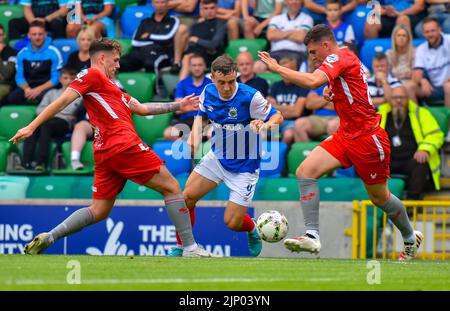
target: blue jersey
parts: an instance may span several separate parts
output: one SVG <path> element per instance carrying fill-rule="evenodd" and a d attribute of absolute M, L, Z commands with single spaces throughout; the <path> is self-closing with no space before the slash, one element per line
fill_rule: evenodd
<path fill-rule="evenodd" d="M 235 94 L 228 100 L 221 98 L 215 85 L 211 84 L 207 85 L 200 97 L 200 101 L 198 115 L 209 119 L 214 129 L 212 141 L 212 150 L 224 168 L 228 171 L 235 173 L 253 173 L 259 169 L 261 160 L 260 149 L 260 137 L 250 130 L 250 122 L 255 119 L 266 121 L 277 112 L 258 91 L 242 83 L 237 83 Z"/>
<path fill-rule="evenodd" d="M 328 22 L 326 24 L 333 32 L 335 36 L 336 40 L 338 44 L 342 44 L 344 42 L 349 42 L 351 43 L 355 41 L 355 36 L 354 31 L 352 25 L 346 23 L 346 22 L 342 21 L 335 27 L 331 26 Z"/>

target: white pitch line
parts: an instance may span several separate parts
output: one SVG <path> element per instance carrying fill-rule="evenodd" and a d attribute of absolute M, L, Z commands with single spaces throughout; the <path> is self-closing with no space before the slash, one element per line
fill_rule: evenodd
<path fill-rule="evenodd" d="M 269 279 L 263 278 L 197 278 L 193 279 L 187 278 L 170 278 L 166 279 L 89 279 L 85 280 L 81 279 L 81 284 L 93 285 L 98 284 L 156 284 L 179 283 L 235 283 L 242 282 L 246 283 L 259 282 L 282 282 L 291 281 L 314 282 L 330 282 L 339 280 L 334 278 L 311 278 L 299 279 L 271 278 Z M 6 280 L 5 285 L 17 285 L 21 286 L 32 285 L 64 285 L 69 283 L 58 280 L 33 280 L 20 279 L 16 280 Z"/>

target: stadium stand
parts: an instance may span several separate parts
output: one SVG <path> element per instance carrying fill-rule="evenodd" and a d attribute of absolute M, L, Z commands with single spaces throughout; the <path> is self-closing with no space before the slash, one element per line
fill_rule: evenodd
<path fill-rule="evenodd" d="M 66 64 L 71 53 L 78 50 L 78 45 L 75 38 L 64 38 L 62 39 L 55 39 L 52 41 L 52 45 L 56 47 L 59 51 L 60 52 L 63 59 L 63 64 L 65 65 Z"/>
<path fill-rule="evenodd" d="M 135 98 L 142 103 L 151 101 L 153 97 L 154 92 L 155 80 L 155 73 L 137 72 L 122 72 L 117 75 L 117 79 L 121 82 L 125 89 L 127 93 Z"/>
<path fill-rule="evenodd" d="M 442 106 L 443 107 L 427 107 L 428 110 L 432 113 L 439 125 L 441 129 L 444 133 L 444 137 L 447 135 L 448 131 L 448 126 L 450 115 L 450 109 L 446 107 Z"/>
<path fill-rule="evenodd" d="M 252 54 L 254 59 L 258 59 L 258 51 L 266 50 L 268 43 L 266 39 L 262 38 L 257 38 L 255 39 L 242 39 L 230 40 L 225 50 L 226 55 L 227 54 L 235 60 L 239 53 L 247 51 Z"/>
<path fill-rule="evenodd" d="M 13 136 L 17 131 L 19 129 L 25 126 L 32 121 L 36 114 L 36 106 L 24 106 L 18 105 L 16 106 L 5 106 L 0 109 L 0 140 L 7 140 Z"/>
<path fill-rule="evenodd" d="M 365 5 L 358 5 L 355 9 L 348 13 L 344 17 L 344 21 L 349 24 L 353 26 L 355 37 L 355 42 L 356 46 L 360 47 L 363 43 L 365 39 L 364 36 L 364 28 L 366 20 L 367 13 L 371 10 L 370 6 L 369 8 Z"/>
<path fill-rule="evenodd" d="M 138 134 L 142 139 L 145 143 L 152 147 L 155 141 L 163 137 L 163 133 L 165 128 L 169 125 L 173 114 L 161 114 L 157 115 L 143 116 L 133 115 L 133 120 Z"/>
<path fill-rule="evenodd" d="M 131 39 L 123 38 L 116 38 L 115 40 L 121 44 L 122 48 L 122 56 L 129 54 L 132 48 Z"/>
<path fill-rule="evenodd" d="M 66 169 L 55 169 L 51 172 L 56 175 L 92 175 L 94 172 L 94 159 L 92 149 L 92 141 L 87 141 L 85 146 L 81 154 L 80 160 L 84 165 L 83 169 L 77 170 L 73 170 L 70 165 L 71 161 L 71 142 L 64 142 L 62 145 L 62 152 L 64 161 L 66 164 Z"/>
<path fill-rule="evenodd" d="M 0 174 L 4 174 L 5 170 L 6 172 L 7 164 L 7 157 L 9 153 L 10 147 L 10 143 L 6 141 L 0 141 Z"/>
<path fill-rule="evenodd" d="M 121 16 L 121 20 L 122 38 L 131 38 L 134 32 L 137 28 L 142 20 L 149 17 L 153 14 L 154 10 L 151 5 L 144 6 L 130 5 L 126 7 Z"/>
<path fill-rule="evenodd" d="M 165 161 L 165 164 L 172 175 L 177 176 L 188 176 L 191 170 L 192 162 L 190 158 L 190 150 L 189 146 L 186 142 L 178 141 L 173 142 L 171 141 L 157 141 L 153 144 L 152 148 L 160 157 L 161 159 Z"/>
<path fill-rule="evenodd" d="M 22 5 L 14 5 L 2 4 L 4 5 L 0 5 L 0 24 L 2 24 L 3 25 L 6 37 L 6 41 L 8 44 L 9 40 L 9 22 L 11 19 L 23 17 L 24 16 L 23 7 Z"/>
<path fill-rule="evenodd" d="M 26 177 L 18 176 L 0 176 L 0 199 L 22 199 L 26 198 L 27 192 L 28 187 L 30 182 L 30 178 Z"/>
<path fill-rule="evenodd" d="M 75 184 L 79 182 L 79 179 L 73 176 L 60 176 L 56 177 L 52 176 L 37 176 L 32 178 L 29 186 L 27 190 L 27 198 L 36 198 L 55 199 L 72 198 L 72 190 Z"/>
<path fill-rule="evenodd" d="M 92 197 L 92 190 L 94 178 L 91 176 L 78 176 L 77 175 L 75 185 L 74 183 L 71 195 L 71 198 L 78 199 L 91 199 Z"/>
<path fill-rule="evenodd" d="M 269 87 L 274 83 L 282 80 L 281 76 L 275 73 L 267 72 L 269 73 L 259 73 L 256 75 L 264 79 L 268 82 L 269 86 Z"/>
<path fill-rule="evenodd" d="M 120 195 L 121 200 L 122 199 L 139 200 L 160 200 L 164 198 L 161 194 L 154 190 L 142 185 L 140 185 L 129 180 L 126 184 L 123 190 Z"/>
<path fill-rule="evenodd" d="M 285 163 L 286 156 L 288 148 L 288 145 L 282 142 L 274 141 L 264 141 L 262 144 L 262 157 L 261 166 L 260 177 L 281 177 Z M 270 153 L 274 155 L 274 157 L 269 157 Z M 263 168 L 268 167 L 265 169 Z"/>
<path fill-rule="evenodd" d="M 294 176 L 297 168 L 300 164 L 309 154 L 319 143 L 320 142 L 311 141 L 313 142 L 310 142 L 294 143 L 288 153 L 287 159 L 288 171 L 289 175 Z"/>

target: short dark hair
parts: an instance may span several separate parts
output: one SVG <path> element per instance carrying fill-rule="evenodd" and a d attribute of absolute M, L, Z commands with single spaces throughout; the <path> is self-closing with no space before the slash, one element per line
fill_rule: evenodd
<path fill-rule="evenodd" d="M 4 27 L 0 22 L 0 29 L 4 31 Z"/>
<path fill-rule="evenodd" d="M 61 70 L 61 75 L 63 74 L 67 74 L 71 76 L 73 76 L 77 75 L 77 71 L 75 69 L 67 67 L 63 67 Z"/>
<path fill-rule="evenodd" d="M 422 28 L 426 23 L 435 22 L 440 28 L 440 24 L 438 19 L 432 16 L 427 16 L 427 17 L 423 19 L 423 21 Z"/>
<path fill-rule="evenodd" d="M 206 65 L 206 61 L 205 59 L 202 55 L 195 53 L 194 52 L 190 58 L 190 60 L 196 58 L 202 59 Z"/>
<path fill-rule="evenodd" d="M 325 6 L 331 4 L 338 4 L 340 8 L 341 6 L 342 8 L 342 4 L 340 0 L 327 0 Z"/>
<path fill-rule="evenodd" d="M 336 40 L 333 31 L 329 29 L 326 25 L 322 24 L 319 24 L 310 29 L 306 35 L 304 40 L 304 44 L 307 45 L 312 42 L 319 42 L 325 38 L 330 40 L 331 41 L 336 42 Z"/>
<path fill-rule="evenodd" d="M 376 53 L 373 58 L 373 60 L 381 61 L 385 60 L 388 61 L 387 56 L 383 53 Z"/>
<path fill-rule="evenodd" d="M 45 23 L 39 20 L 35 20 L 33 21 L 29 24 L 29 28 L 35 27 L 39 27 L 44 29 L 44 30 L 46 29 L 45 24 Z"/>
<path fill-rule="evenodd" d="M 226 55 L 223 55 L 218 57 L 212 62 L 211 69 L 212 72 L 220 72 L 225 75 L 229 74 L 233 72 L 237 72 L 238 71 L 236 63 L 233 60 L 230 56 Z"/>
<path fill-rule="evenodd" d="M 203 0 L 202 3 L 204 5 L 212 4 L 216 4 L 217 6 L 218 0 Z"/>
<path fill-rule="evenodd" d="M 91 57 L 96 53 L 101 51 L 105 51 L 109 52 L 116 51 L 121 55 L 122 51 L 122 47 L 119 42 L 116 41 L 112 39 L 106 38 L 101 38 L 94 40 L 91 44 L 89 49 L 89 53 Z"/>

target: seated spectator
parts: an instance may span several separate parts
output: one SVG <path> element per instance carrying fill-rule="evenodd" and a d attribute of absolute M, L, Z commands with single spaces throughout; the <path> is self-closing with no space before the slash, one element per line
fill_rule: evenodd
<path fill-rule="evenodd" d="M 427 7 L 427 16 L 436 18 L 440 24 L 442 29 L 444 33 L 450 33 L 450 0 L 425 0 Z M 423 21 L 415 26 L 414 30 L 417 37 L 424 37 L 422 29 L 423 29 Z"/>
<path fill-rule="evenodd" d="M 51 39 L 47 37 L 44 23 L 40 21 L 33 21 L 30 25 L 28 35 L 30 42 L 27 47 L 21 50 L 17 56 L 16 63 L 16 76 L 15 80 L 18 87 L 9 94 L 7 99 L 8 105 L 23 105 L 25 100 L 30 101 L 36 100 L 40 101 L 48 90 L 59 84 L 59 71 L 62 66 L 62 58 L 60 53 L 54 46 L 50 45 Z"/>
<path fill-rule="evenodd" d="M 315 90 L 309 91 L 305 103 L 305 108 L 313 111 L 312 115 L 297 119 L 294 126 L 295 142 L 307 142 L 313 140 L 320 140 L 323 135 L 332 135 L 337 129 L 340 123 L 335 110 L 333 102 L 328 100 L 323 96 L 325 85 Z"/>
<path fill-rule="evenodd" d="M 168 15 L 168 0 L 152 0 L 152 5 L 155 11 L 152 17 L 142 20 L 134 34 L 132 40 L 132 51 L 127 55 L 121 58 L 120 64 L 121 66 L 120 70 L 126 72 L 138 71 L 144 68 L 147 72 L 155 72 L 158 74 L 161 68 L 173 66 L 171 64 L 180 64 L 182 53 L 185 48 L 185 44 L 186 40 L 182 37 L 188 34 L 188 30 L 186 26 L 181 24 L 177 17 Z"/>
<path fill-rule="evenodd" d="M 412 75 L 415 57 L 415 49 L 412 44 L 412 37 L 410 29 L 401 24 L 394 27 L 392 34 L 392 48 L 387 51 L 386 54 L 388 61 L 390 70 L 395 78 L 401 81 L 408 91 L 408 97 L 414 101 L 416 101 L 417 85 L 412 79 Z"/>
<path fill-rule="evenodd" d="M 94 31 L 96 38 L 100 38 L 104 34 L 111 38 L 115 38 L 115 26 L 112 17 L 114 6 L 114 0 L 105 0 L 101 1 L 97 0 L 68 0 L 74 2 L 76 7 L 77 5 L 76 11 L 79 15 L 72 19 L 67 26 L 66 32 L 68 38 L 75 38 L 83 25 L 86 25 Z"/>
<path fill-rule="evenodd" d="M 6 36 L 3 25 L 0 24 L 0 101 L 4 98 L 9 94 L 14 83 L 15 70 L 16 60 L 17 51 L 6 44 L 5 40 Z"/>
<path fill-rule="evenodd" d="M 326 6 L 327 0 L 304 0 L 304 5 L 305 9 L 302 11 L 312 17 L 314 21 L 314 25 L 318 24 L 325 23 L 326 19 Z M 358 2 L 357 0 L 350 0 L 346 1 L 344 0 L 342 8 L 342 14 L 344 14 L 351 11 L 357 6 Z"/>
<path fill-rule="evenodd" d="M 237 80 L 237 82 L 243 83 L 250 86 L 259 91 L 264 96 L 262 97 L 267 97 L 269 88 L 268 82 L 264 79 L 256 75 L 253 70 L 254 65 L 254 61 L 252 55 L 248 52 L 241 52 L 237 57 L 236 62 L 238 67 L 239 73 Z"/>
<path fill-rule="evenodd" d="M 420 22 L 424 18 L 425 0 L 406 0 L 402 1 L 394 0 L 384 0 L 384 5 L 379 8 L 381 17 L 377 16 L 377 14 L 368 15 L 364 30 L 364 34 L 367 39 L 390 36 L 395 25 L 402 24 L 411 29 L 411 26 Z M 377 8 L 375 8 L 375 12 L 377 12 Z"/>
<path fill-rule="evenodd" d="M 201 7 L 203 21 L 193 24 L 190 29 L 190 34 L 188 40 L 188 47 L 183 56 L 181 69 L 179 75 L 180 81 L 189 75 L 190 62 L 189 61 L 191 56 L 195 53 L 203 56 L 207 67 L 210 67 L 214 59 L 223 54 L 225 48 L 227 35 L 227 27 L 225 22 L 217 18 L 217 0 L 203 0 Z"/>
<path fill-rule="evenodd" d="M 418 200 L 422 199 L 422 195 L 430 179 L 430 175 L 436 190 L 440 190 L 440 165 L 439 148 L 443 145 L 444 139 L 444 135 L 434 117 L 426 108 L 422 108 L 408 98 L 406 89 L 402 86 L 392 89 L 391 103 L 387 103 L 379 107 L 379 112 L 382 116 L 381 123 L 381 127 L 386 129 L 391 143 L 390 168 L 392 174 L 403 174 L 408 176 L 406 181 L 407 199 L 414 200 Z"/>
<path fill-rule="evenodd" d="M 200 55 L 195 54 L 190 57 L 190 62 L 189 66 L 190 76 L 178 82 L 175 92 L 175 100 L 178 101 L 184 97 L 193 93 L 198 96 L 203 92 L 204 87 L 213 82 L 205 76 L 206 64 L 204 58 Z M 176 112 L 171 124 L 164 132 L 164 139 L 173 141 L 178 139 L 183 135 L 188 136 L 190 131 L 186 129 L 191 129 L 196 115 L 197 115 L 197 111 L 184 113 Z"/>
<path fill-rule="evenodd" d="M 174 15 L 178 17 L 182 23 L 188 27 L 194 23 L 199 19 L 200 13 L 200 8 L 201 0 L 170 0 L 168 4 L 169 10 L 170 10 L 169 14 Z"/>
<path fill-rule="evenodd" d="M 19 39 L 24 35 L 28 33 L 30 25 L 33 21 L 39 21 L 45 24 L 45 28 L 50 34 L 52 38 L 65 38 L 65 31 L 67 23 L 66 21 L 66 17 L 68 10 L 65 0 L 21 0 L 20 4 L 24 6 L 24 17 L 11 19 L 9 22 L 9 39 Z"/>
<path fill-rule="evenodd" d="M 271 46 L 270 55 L 278 61 L 282 58 L 287 57 L 295 59 L 298 65 L 301 65 L 306 59 L 307 52 L 306 47 L 303 42 L 307 32 L 313 27 L 313 22 L 312 18 L 301 11 L 301 0 L 284 0 L 287 8 L 287 13 L 275 16 L 271 20 L 267 34 L 267 38 L 270 42 Z M 259 60 L 255 62 L 255 67 L 254 69 L 256 73 L 267 72 L 267 66 L 261 61 Z"/>
<path fill-rule="evenodd" d="M 282 141 L 285 143 L 290 144 L 294 142 L 294 125 L 296 120 L 303 115 L 309 114 L 309 111 L 305 111 L 305 103 L 308 90 L 294 84 L 289 83 L 287 80 L 283 79 L 284 80 L 274 83 L 271 87 L 267 99 L 275 108 L 281 112 L 284 118 L 284 122 L 280 126 L 280 131 L 282 135 Z M 295 59 L 291 58 L 282 58 L 280 61 L 280 65 L 293 70 L 297 70 L 298 65 Z"/>
<path fill-rule="evenodd" d="M 392 88 L 401 86 L 401 82 L 391 75 L 389 71 L 389 67 L 387 58 L 385 54 L 379 53 L 374 56 L 372 63 L 373 75 L 367 80 L 369 93 L 372 100 L 373 104 L 377 107 L 382 104 L 390 101 L 391 91 Z"/>
<path fill-rule="evenodd" d="M 241 0 L 219 0 L 217 4 L 218 4 L 217 17 L 218 19 L 223 20 L 227 22 L 227 26 L 228 40 L 232 40 L 239 39 L 240 28 L 241 4 Z"/>
<path fill-rule="evenodd" d="M 338 0 L 327 0 L 326 5 L 326 24 L 333 32 L 335 36 L 337 44 L 340 44 L 344 42 L 354 43 L 355 39 L 355 35 L 354 32 L 353 27 L 342 20 L 343 12 L 343 8 L 342 3 Z"/>
<path fill-rule="evenodd" d="M 78 51 L 75 51 L 70 54 L 66 67 L 70 68 L 77 72 L 77 73 L 84 69 L 90 68 L 90 60 L 89 49 L 91 44 L 94 39 L 95 41 L 95 35 L 92 29 L 83 26 L 77 36 L 77 42 L 79 49 Z"/>
<path fill-rule="evenodd" d="M 255 0 L 256 7 L 252 7 L 253 9 L 253 14 L 250 14 L 250 7 L 251 0 L 242 0 L 242 14 L 244 33 L 244 38 L 257 38 L 263 35 L 263 31 L 267 28 L 270 22 L 272 17 L 276 16 L 282 13 L 283 0 L 264 1 L 265 0 Z"/>
<path fill-rule="evenodd" d="M 413 75 L 413 79 L 419 86 L 419 97 L 431 101 L 444 101 L 446 107 L 450 107 L 450 34 L 443 34 L 437 19 L 431 17 L 424 20 L 423 27 L 423 32 L 426 38 L 427 42 L 421 44 L 416 50 L 415 61 Z"/>
<path fill-rule="evenodd" d="M 17 165 L 15 169 L 31 169 L 33 161 L 36 163 L 34 169 L 37 171 L 45 171 L 47 167 L 47 163 L 49 155 L 51 140 L 55 138 L 63 138 L 70 133 L 76 120 L 76 114 L 81 105 L 82 99 L 78 98 L 61 111 L 55 115 L 55 117 L 47 121 L 33 133 L 33 135 L 24 141 L 23 154 L 23 165 Z M 47 92 L 37 108 L 36 112 L 39 114 L 65 91 L 67 87 L 74 79 L 76 75 L 75 71 L 69 69 L 63 68 L 59 80 L 62 86 L 62 89 L 54 89 Z M 36 147 L 38 152 L 35 153 Z"/>

